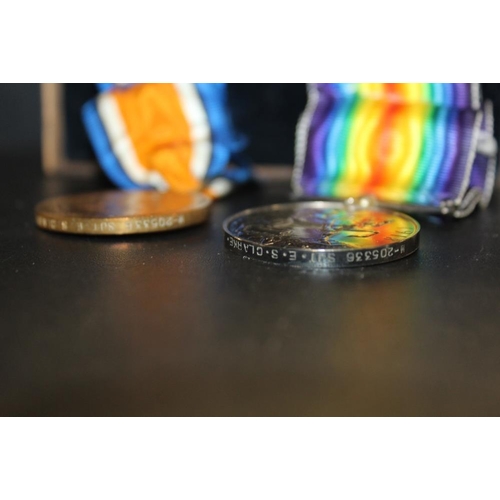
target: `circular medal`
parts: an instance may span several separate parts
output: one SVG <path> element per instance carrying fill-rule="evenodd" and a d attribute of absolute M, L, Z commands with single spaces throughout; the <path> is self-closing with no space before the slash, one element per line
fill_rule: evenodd
<path fill-rule="evenodd" d="M 380 264 L 406 257 L 418 249 L 420 227 L 417 221 L 402 213 L 380 209 L 376 207 L 355 208 L 334 202 L 317 201 L 280 204 L 250 209 L 236 214 L 224 221 L 225 241 L 226 247 L 245 257 L 273 263 L 320 268 L 353 267 Z"/>
<path fill-rule="evenodd" d="M 211 201 L 209 197 L 200 193 L 186 194 L 179 194 L 171 192 L 163 193 L 156 191 L 120 191 L 116 190 L 65 196 L 44 200 L 35 207 L 36 223 L 38 227 L 51 231 L 91 235 L 117 235 L 155 232 L 172 230 L 201 223 L 208 218 Z"/>

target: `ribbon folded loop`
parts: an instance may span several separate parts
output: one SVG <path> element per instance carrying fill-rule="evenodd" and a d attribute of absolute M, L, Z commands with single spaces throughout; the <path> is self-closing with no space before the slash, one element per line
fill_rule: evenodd
<path fill-rule="evenodd" d="M 112 182 L 122 189 L 153 189 L 183 192 L 203 191 L 215 198 L 226 195 L 238 185 L 250 180 L 250 164 L 244 154 L 246 140 L 235 131 L 227 102 L 227 89 L 225 84 L 194 84 L 186 83 L 144 84 L 100 84 L 98 96 L 83 107 L 82 113 L 84 124 L 100 165 Z"/>
<path fill-rule="evenodd" d="M 308 104 L 298 124 L 296 138 L 296 153 L 293 187 L 295 194 L 309 197 L 342 198 L 374 195 L 381 204 L 404 207 L 409 211 L 432 211 L 464 218 L 478 205 L 486 208 L 491 196 L 494 182 L 497 148 L 493 133 L 493 115 L 491 103 L 481 101 L 479 84 L 368 84 L 310 84 Z"/>

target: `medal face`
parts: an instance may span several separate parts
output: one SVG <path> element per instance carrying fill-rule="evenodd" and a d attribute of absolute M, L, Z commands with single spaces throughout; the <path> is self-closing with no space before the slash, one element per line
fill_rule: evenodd
<path fill-rule="evenodd" d="M 417 221 L 402 213 L 375 208 L 352 209 L 335 202 L 301 202 L 267 206 L 241 212 L 229 218 L 224 222 L 225 246 L 245 257 L 276 263 L 298 266 L 325 268 L 366 266 L 388 262 L 405 257 L 417 250 L 420 227 Z"/>

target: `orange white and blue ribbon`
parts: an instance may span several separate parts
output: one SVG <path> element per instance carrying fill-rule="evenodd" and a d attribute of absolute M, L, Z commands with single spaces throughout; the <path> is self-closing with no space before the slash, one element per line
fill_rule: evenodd
<path fill-rule="evenodd" d="M 383 83 L 337 84 L 310 84 L 308 104 L 297 128 L 295 169 L 293 186 L 295 193 L 311 197 L 327 197 L 342 198 L 372 195 L 382 202 L 418 207 L 463 216 L 471 212 L 476 204 L 487 205 L 493 190 L 496 159 L 496 143 L 493 137 L 493 117 L 491 103 L 482 103 L 479 84 L 441 83 L 388 84 Z"/>
<path fill-rule="evenodd" d="M 99 95 L 84 106 L 82 113 L 84 124 L 100 165 L 112 182 L 122 189 L 156 189 L 164 191 L 189 192 L 202 190 L 215 198 L 226 195 L 236 186 L 250 180 L 250 165 L 244 154 L 246 140 L 234 130 L 227 100 L 227 89 L 225 84 L 166 83 L 162 84 L 98 84 Z"/>

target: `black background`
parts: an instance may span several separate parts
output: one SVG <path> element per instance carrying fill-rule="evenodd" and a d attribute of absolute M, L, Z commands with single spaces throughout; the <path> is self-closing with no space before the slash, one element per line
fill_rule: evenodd
<path fill-rule="evenodd" d="M 41 124 L 40 107 L 39 84 L 0 84 L 0 149 L 3 151 L 15 152 L 22 151 L 35 151 L 39 150 L 40 144 L 40 132 Z"/>

